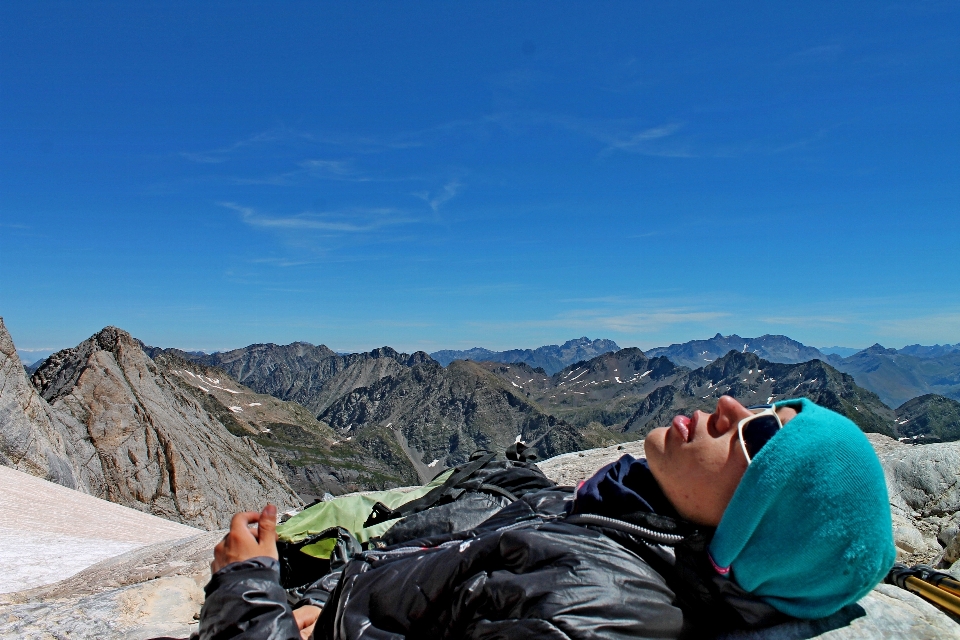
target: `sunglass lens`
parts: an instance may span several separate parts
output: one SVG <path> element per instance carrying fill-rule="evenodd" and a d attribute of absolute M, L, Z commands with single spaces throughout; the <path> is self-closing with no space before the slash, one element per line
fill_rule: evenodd
<path fill-rule="evenodd" d="M 751 458 L 755 457 L 760 450 L 777 432 L 781 428 L 776 418 L 771 415 L 764 415 L 753 419 L 743 426 L 742 433 L 745 447 Z"/>

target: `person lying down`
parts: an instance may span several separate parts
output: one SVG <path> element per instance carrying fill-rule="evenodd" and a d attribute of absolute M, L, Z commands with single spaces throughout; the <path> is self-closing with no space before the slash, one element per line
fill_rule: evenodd
<path fill-rule="evenodd" d="M 644 461 L 626 455 L 574 488 L 554 487 L 525 494 L 473 529 L 359 552 L 335 572 L 320 579 L 292 609 L 279 582 L 274 507 L 235 516 L 229 533 L 217 547 L 198 629 L 201 640 L 395 639 L 498 638 L 594 639 L 700 637 L 733 628 L 762 627 L 792 618 L 823 618 L 860 599 L 884 577 L 895 561 L 890 509 L 881 465 L 865 436 L 849 419 L 802 398 L 751 409 L 724 395 L 711 415 L 697 411 L 647 435 Z"/>

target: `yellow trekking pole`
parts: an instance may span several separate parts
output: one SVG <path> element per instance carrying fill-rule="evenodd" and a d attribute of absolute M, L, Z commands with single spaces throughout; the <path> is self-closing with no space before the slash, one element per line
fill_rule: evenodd
<path fill-rule="evenodd" d="M 889 573 L 885 581 L 912 592 L 960 617 L 960 582 L 948 574 L 936 570 L 926 565 L 918 565 L 911 567 L 896 563 Z"/>

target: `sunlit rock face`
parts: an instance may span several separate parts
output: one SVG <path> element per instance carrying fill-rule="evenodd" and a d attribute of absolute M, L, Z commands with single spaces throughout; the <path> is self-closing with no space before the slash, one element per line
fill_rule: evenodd
<path fill-rule="evenodd" d="M 76 347 L 53 354 L 33 375 L 31 386 L 25 379 L 23 369 L 11 366 L 12 342 L 4 327 L 0 336 L 4 352 L 0 397 L 3 419 L 3 463 L 108 500 L 178 522 L 205 528 L 226 527 L 233 512 L 258 508 L 269 501 L 286 508 L 300 502 L 271 458 L 252 439 L 234 436 L 200 404 L 195 393 L 177 377 L 158 367 L 142 350 L 139 343 L 123 331 L 110 326 Z"/>

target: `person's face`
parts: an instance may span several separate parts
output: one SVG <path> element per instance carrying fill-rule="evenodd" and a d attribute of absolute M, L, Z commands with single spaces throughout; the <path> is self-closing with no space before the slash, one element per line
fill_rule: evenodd
<path fill-rule="evenodd" d="M 712 415 L 697 411 L 690 417 L 676 416 L 669 427 L 656 428 L 646 437 L 645 450 L 649 467 L 665 494 L 681 516 L 692 522 L 717 527 L 748 465 L 740 444 L 737 425 L 739 421 L 754 414 L 730 396 L 721 396 Z M 796 415 L 795 410 L 784 407 L 777 411 L 783 425 Z"/>

